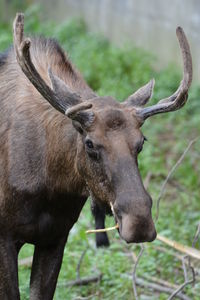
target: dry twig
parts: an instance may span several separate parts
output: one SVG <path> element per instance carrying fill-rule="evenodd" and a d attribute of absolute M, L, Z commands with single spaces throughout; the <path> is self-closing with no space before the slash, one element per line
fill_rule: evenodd
<path fill-rule="evenodd" d="M 197 227 L 197 230 L 194 237 L 192 244 L 192 247 L 196 247 L 195 246 L 200 236 L 200 220 Z"/>
<path fill-rule="evenodd" d="M 180 165 L 184 158 L 187 153 L 191 147 L 199 138 L 199 137 L 194 138 L 196 139 L 191 140 L 186 148 L 183 153 L 175 164 L 169 172 L 165 180 L 162 185 L 160 193 L 158 197 L 157 204 L 156 203 L 157 208 L 156 217 L 156 221 L 158 220 L 159 214 L 159 209 L 160 201 L 162 197 L 166 187 L 168 181 L 178 166 Z"/>
<path fill-rule="evenodd" d="M 137 266 L 142 255 L 144 251 L 144 246 L 142 243 L 140 246 L 141 248 L 136 260 L 134 265 L 132 277 L 132 283 L 134 295 L 136 300 L 138 300 L 138 297 L 136 285 L 137 281 L 136 280 L 136 272 Z"/>
<path fill-rule="evenodd" d="M 164 247 L 152 244 L 152 245 L 154 249 L 164 253 L 168 253 L 167 254 L 172 256 L 177 259 L 182 260 L 182 255 L 176 253 L 167 248 L 164 248 Z"/>
<path fill-rule="evenodd" d="M 67 287 L 72 286 L 77 286 L 86 285 L 92 283 L 99 282 L 102 278 L 102 273 L 99 273 L 99 274 L 92 276 L 82 278 L 67 282 L 63 284 L 59 284 L 59 286 L 63 286 Z"/>
<path fill-rule="evenodd" d="M 153 276 L 149 276 L 143 275 L 143 278 L 146 280 L 150 281 L 159 285 L 167 287 L 173 289 L 177 289 L 179 286 L 170 282 L 167 281 Z"/>
<path fill-rule="evenodd" d="M 191 264 L 191 260 L 189 256 L 188 255 L 184 257 L 182 261 L 184 276 L 184 280 L 183 284 L 180 285 L 171 295 L 168 299 L 169 300 L 171 300 L 181 291 L 188 285 L 190 284 L 194 284 L 196 280 L 195 271 Z M 200 224 L 199 222 L 193 241 L 192 246 L 194 247 L 197 241 L 200 234 Z M 188 269 L 191 271 L 192 277 L 190 280 L 189 278 L 186 263 L 185 264 L 186 258 L 188 258 Z M 195 250 L 197 249 L 192 249 Z"/>
<path fill-rule="evenodd" d="M 177 290 L 174 291 L 168 299 L 169 300 L 175 299 L 174 298 L 175 296 L 179 296 L 178 295 L 185 287 L 186 286 L 189 284 L 194 283 L 194 279 L 193 278 L 190 280 L 186 281 L 181 285 L 180 286 Z M 187 299 L 189 299 L 188 296 Z"/>
<path fill-rule="evenodd" d="M 145 189 L 148 189 L 149 184 L 152 177 L 152 173 L 153 172 L 149 171 L 146 176 L 144 180 L 144 185 Z"/>
<path fill-rule="evenodd" d="M 157 237 L 158 240 L 163 242 L 164 243 L 177 250 L 192 257 L 196 259 L 200 259 L 200 251 L 194 248 L 183 245 L 173 240 L 171 240 L 165 237 L 158 234 Z"/>
<path fill-rule="evenodd" d="M 144 287 L 149 288 L 155 291 L 162 293 L 165 292 L 163 293 L 171 294 L 173 291 L 173 289 L 168 287 L 163 286 L 159 284 L 148 282 L 150 281 L 146 282 L 148 281 L 141 279 L 143 278 L 136 278 L 136 284 L 141 286 Z M 191 300 L 190 298 L 183 294 L 179 291 L 178 294 L 176 294 L 179 299 L 184 300 Z"/>
<path fill-rule="evenodd" d="M 97 293 L 90 295 L 86 297 L 83 297 L 79 296 L 73 299 L 74 300 L 85 300 L 94 299 L 95 296 L 98 296 L 98 293 Z"/>
<path fill-rule="evenodd" d="M 81 279 L 80 278 L 80 270 L 81 264 L 86 253 L 88 249 L 88 245 L 85 250 L 82 252 L 81 256 L 77 265 L 76 272 L 77 276 L 77 280 Z"/>
<path fill-rule="evenodd" d="M 189 257 L 186 255 L 182 257 L 182 265 L 184 276 L 185 282 L 189 281 L 188 280 L 188 273 L 187 272 L 186 259 Z"/>
<path fill-rule="evenodd" d="M 119 228 L 118 224 L 114 225 L 116 226 L 101 229 L 97 229 L 87 230 L 86 233 L 87 234 L 101 232 L 105 232 L 114 230 Z"/>

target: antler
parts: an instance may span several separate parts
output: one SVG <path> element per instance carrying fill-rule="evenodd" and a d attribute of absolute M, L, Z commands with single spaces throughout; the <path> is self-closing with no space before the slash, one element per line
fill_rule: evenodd
<path fill-rule="evenodd" d="M 59 100 L 60 100 L 54 92 L 45 82 L 35 68 L 33 64 L 31 59 L 30 52 L 31 41 L 28 37 L 24 39 L 24 15 L 21 13 L 17 13 L 16 17 L 13 24 L 13 32 L 14 46 L 18 63 L 23 71 L 27 77 L 39 92 L 52 106 L 64 114 L 66 109 L 63 105 Z"/>
<path fill-rule="evenodd" d="M 31 82 L 43 97 L 55 108 L 62 113 L 67 115 L 70 118 L 84 124 L 90 124 L 94 118 L 94 114 L 91 112 L 81 112 L 82 110 L 86 110 L 92 107 L 92 104 L 81 103 L 81 97 L 77 94 L 69 89 L 65 83 L 60 79 L 56 76 L 52 74 L 51 69 L 48 70 L 49 76 L 52 84 L 53 90 L 47 85 L 38 72 L 32 62 L 30 52 L 31 41 L 28 37 L 24 39 L 24 16 L 22 13 L 18 13 L 13 24 L 13 32 L 14 46 L 18 63 L 26 76 Z"/>
<path fill-rule="evenodd" d="M 159 113 L 163 113 L 177 110 L 181 108 L 186 102 L 188 97 L 188 91 L 192 81 L 192 61 L 189 44 L 182 28 L 178 27 L 176 31 L 177 36 L 182 54 L 183 60 L 184 71 L 183 74 L 183 78 L 179 86 L 179 87 L 175 93 L 169 97 L 161 100 L 155 105 L 144 108 L 136 108 L 136 112 L 139 116 L 143 120 L 151 116 Z"/>

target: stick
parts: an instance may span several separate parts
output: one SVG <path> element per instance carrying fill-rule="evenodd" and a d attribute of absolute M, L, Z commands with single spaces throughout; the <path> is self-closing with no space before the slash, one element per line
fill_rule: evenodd
<path fill-rule="evenodd" d="M 182 285 L 181 284 L 179 288 L 172 293 L 168 299 L 168 300 L 172 300 L 175 296 L 178 296 L 178 292 L 179 294 L 181 290 L 182 291 L 186 285 L 187 286 L 189 284 L 193 283 L 194 281 L 193 277 L 191 280 L 184 282 Z"/>
<path fill-rule="evenodd" d="M 102 273 L 92 276 L 88 277 L 84 277 L 80 279 L 78 279 L 71 281 L 68 282 L 63 284 L 59 284 L 59 286 L 63 286 L 67 287 L 72 286 L 78 286 L 85 285 L 96 282 L 100 281 L 102 278 Z"/>
<path fill-rule="evenodd" d="M 163 286 L 170 288 L 175 289 L 179 288 L 179 285 L 174 284 L 165 280 L 152 276 L 149 276 L 143 275 L 143 278 L 149 282 L 150 281 L 152 282 L 160 285 Z"/>
<path fill-rule="evenodd" d="M 173 256 L 173 257 L 182 261 L 182 255 L 180 254 L 178 254 L 171 251 L 174 251 L 167 248 L 165 248 L 161 246 L 159 246 L 152 244 L 152 247 L 156 250 L 166 253 L 169 255 Z"/>
<path fill-rule="evenodd" d="M 138 300 L 137 288 L 136 286 L 137 282 L 136 273 L 137 267 L 140 259 L 143 254 L 144 250 L 144 245 L 142 244 L 140 244 L 140 248 L 141 248 L 136 260 L 135 264 L 134 265 L 132 277 L 132 285 L 135 298 L 135 300 Z"/>
<path fill-rule="evenodd" d="M 183 269 L 184 273 L 184 277 L 185 279 L 184 283 L 179 286 L 171 295 L 168 299 L 169 300 L 175 299 L 173 298 L 188 285 L 191 284 L 195 284 L 196 280 L 196 274 L 194 269 L 192 265 L 191 264 L 191 260 L 189 256 L 187 254 L 182 260 Z M 200 224 L 199 224 L 193 240 L 192 247 L 194 247 L 196 242 L 197 242 L 200 232 Z M 191 272 L 192 276 L 192 279 L 189 279 L 188 275 L 188 271 L 187 268 L 185 261 L 187 257 L 188 259 L 188 268 Z"/>
<path fill-rule="evenodd" d="M 168 287 L 164 287 L 164 286 L 158 284 L 152 283 L 146 281 L 141 278 L 136 278 L 136 284 L 141 286 L 144 287 L 150 288 L 154 290 L 162 293 L 163 292 L 169 294 L 173 293 L 173 289 Z M 182 300 L 191 300 L 191 299 L 182 293 L 178 292 L 180 293 L 176 294 L 177 297 Z"/>
<path fill-rule="evenodd" d="M 88 249 L 88 245 L 85 250 L 82 252 L 81 256 L 77 265 L 76 271 L 77 275 L 77 280 L 80 279 L 80 270 L 81 264 L 86 253 Z"/>
<path fill-rule="evenodd" d="M 98 296 L 98 293 L 97 293 L 90 295 L 86 297 L 83 297 L 79 296 L 73 299 L 74 300 L 85 300 L 94 299 L 94 297 Z"/>
<path fill-rule="evenodd" d="M 200 221 L 199 221 L 196 233 L 192 244 L 192 247 L 196 247 L 195 246 L 199 238 L 200 234 Z"/>
<path fill-rule="evenodd" d="M 153 172 L 149 171 L 146 176 L 144 180 L 144 185 L 145 189 L 148 189 L 149 184 L 152 177 L 152 173 Z"/>
<path fill-rule="evenodd" d="M 170 246 L 175 249 L 192 257 L 198 259 L 200 259 L 200 251 L 196 249 L 183 245 L 173 240 L 171 240 L 165 237 L 158 234 L 157 235 L 157 239 Z M 118 225 L 117 223 L 114 227 L 104 228 L 105 229 L 87 230 L 86 233 L 89 234 L 89 233 L 104 232 L 114 230 L 120 227 Z"/>
<path fill-rule="evenodd" d="M 179 165 L 180 165 L 184 158 L 187 153 L 191 147 L 199 138 L 199 137 L 194 138 L 196 139 L 191 140 L 186 148 L 178 160 L 169 172 L 165 180 L 162 185 L 161 189 L 157 202 L 156 207 L 157 205 L 156 220 L 157 222 L 159 215 L 159 209 L 160 201 L 164 192 L 168 181 L 173 173 Z"/>
<path fill-rule="evenodd" d="M 157 237 L 158 240 L 161 241 L 166 244 L 175 249 L 192 257 L 198 259 L 200 259 L 200 251 L 196 249 L 183 245 L 173 240 L 171 240 L 165 237 L 158 234 Z"/>
<path fill-rule="evenodd" d="M 111 231 L 119 228 L 119 226 L 117 223 L 115 226 L 101 229 L 88 230 L 87 229 L 86 234 L 94 233 L 103 232 Z"/>

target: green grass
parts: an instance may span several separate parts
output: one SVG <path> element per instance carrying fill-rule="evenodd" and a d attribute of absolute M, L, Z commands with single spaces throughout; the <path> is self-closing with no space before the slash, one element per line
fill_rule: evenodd
<path fill-rule="evenodd" d="M 80 70 L 91 87 L 100 95 L 111 95 L 121 101 L 152 77 L 156 79 L 155 93 L 152 102 L 153 103 L 175 91 L 181 78 L 181 72 L 174 66 L 170 65 L 158 73 L 153 67 L 155 59 L 152 55 L 131 45 L 118 48 L 102 37 L 88 32 L 84 22 L 77 20 L 58 25 L 51 23 L 41 23 L 37 7 L 32 7 L 26 12 L 25 31 L 32 33 L 56 37 L 67 52 L 72 61 Z M 110 248 L 97 250 L 95 247 L 94 236 L 86 236 L 85 230 L 94 227 L 94 222 L 87 202 L 82 212 L 79 220 L 72 230 L 66 247 L 62 266 L 54 299 L 75 299 L 79 296 L 86 297 L 93 294 L 92 299 L 133 299 L 131 275 L 133 264 L 129 252 L 139 253 L 139 245 L 127 245 L 119 239 L 117 232 L 109 234 L 111 244 Z M 155 201 L 158 197 L 162 183 L 171 168 L 186 148 L 190 140 L 200 134 L 200 86 L 193 84 L 189 97 L 188 104 L 181 110 L 174 113 L 157 116 L 146 121 L 143 131 L 148 140 L 139 158 L 139 164 L 143 179 L 151 170 L 152 176 L 148 189 L 154 200 L 153 214 L 155 217 Z M 185 245 L 191 246 L 192 242 L 200 216 L 200 198 L 199 194 L 200 178 L 200 139 L 189 151 L 181 164 L 173 175 L 161 201 L 159 219 L 156 225 L 158 232 Z M 152 244 L 146 244 L 144 254 L 141 259 L 137 271 L 137 275 L 150 277 L 155 276 L 171 282 L 179 284 L 183 282 L 183 272 L 181 268 L 181 260 L 172 255 L 173 251 L 155 240 Z M 81 266 L 81 276 L 88 276 L 100 271 L 104 274 L 101 282 L 86 286 L 66 288 L 62 285 L 66 282 L 76 278 L 76 267 L 82 253 L 87 246 L 88 248 Z M 20 287 L 22 299 L 29 299 L 29 284 L 30 268 L 20 267 L 19 271 Z M 6 49 L 12 41 L 10 24 L 0 24 L 0 50 Z M 199 281 L 194 287 L 188 286 L 185 290 L 192 299 L 199 299 L 200 289 Z M 152 295 L 152 299 L 168 299 L 166 294 L 157 294 L 147 289 L 137 289 L 140 294 Z M 20 253 L 20 258 L 31 256 L 34 248 L 27 244 Z M 165 247 L 168 251 L 167 253 L 158 250 L 157 246 Z M 113 218 L 107 218 L 107 225 L 113 225 Z M 200 244 L 198 240 L 196 247 L 200 250 Z M 195 267 L 200 268 L 196 262 Z"/>

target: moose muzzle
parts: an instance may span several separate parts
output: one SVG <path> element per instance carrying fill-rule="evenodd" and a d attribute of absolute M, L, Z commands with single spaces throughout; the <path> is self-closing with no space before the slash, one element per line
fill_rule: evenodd
<path fill-rule="evenodd" d="M 150 196 L 147 193 L 148 197 L 148 201 L 143 199 L 137 200 L 132 199 L 132 201 L 128 201 L 121 198 L 117 199 L 113 207 L 113 210 L 116 221 L 118 223 L 120 236 L 128 243 L 133 243 L 150 242 L 155 239 L 157 234 L 151 213 L 151 205 L 152 201 Z M 126 203 L 129 202 L 129 206 L 128 203 Z"/>
<path fill-rule="evenodd" d="M 149 242 L 153 241 L 156 237 L 156 230 L 152 219 L 150 215 L 149 218 L 145 218 L 140 216 L 134 217 L 129 216 L 131 215 L 125 215 L 118 221 L 119 227 L 119 231 L 122 238 L 128 243 L 134 243 Z"/>

